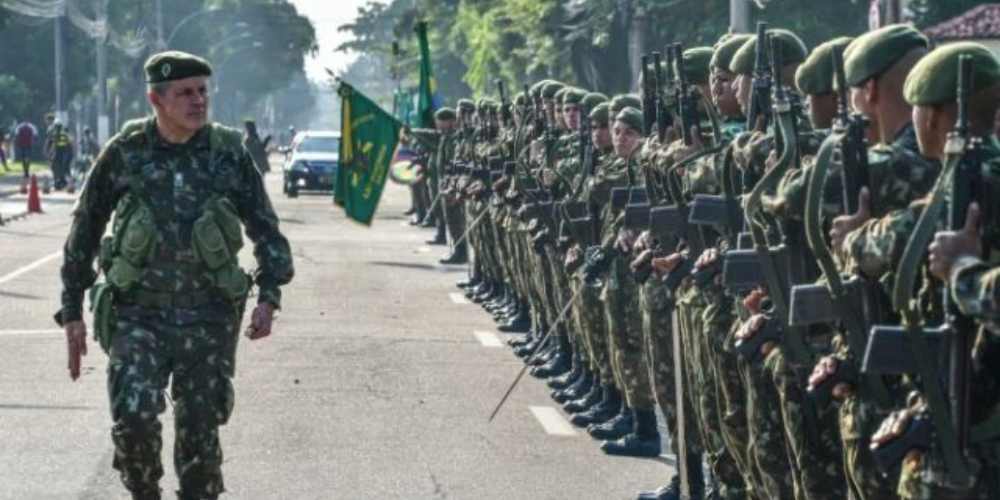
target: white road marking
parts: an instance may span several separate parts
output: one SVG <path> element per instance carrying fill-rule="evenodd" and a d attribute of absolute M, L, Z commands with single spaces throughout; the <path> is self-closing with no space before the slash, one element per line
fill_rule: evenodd
<path fill-rule="evenodd" d="M 40 335 L 49 335 L 62 334 L 64 330 L 56 329 L 38 329 L 36 330 L 0 330 L 0 336 L 17 336 Z"/>
<path fill-rule="evenodd" d="M 417 250 L 418 253 L 430 253 L 432 249 L 428 246 L 421 246 L 423 247 L 418 247 Z"/>
<path fill-rule="evenodd" d="M 466 304 L 470 303 L 462 293 L 454 292 L 456 293 L 449 293 L 449 296 L 452 302 L 456 304 Z"/>
<path fill-rule="evenodd" d="M 552 407 L 546 406 L 531 406 L 529 408 L 548 434 L 560 436 L 575 436 L 576 432 L 572 425 L 567 421 L 559 411 Z"/>
<path fill-rule="evenodd" d="M 0 284 L 6 283 L 43 265 L 50 261 L 58 258 L 62 256 L 63 252 L 61 250 L 41 258 L 27 265 L 4 276 L 0 277 Z"/>
<path fill-rule="evenodd" d="M 502 347 L 503 345 L 500 339 L 493 332 L 485 331 L 475 331 L 474 334 L 477 339 L 484 347 L 488 347 L 492 348 L 497 347 Z"/>

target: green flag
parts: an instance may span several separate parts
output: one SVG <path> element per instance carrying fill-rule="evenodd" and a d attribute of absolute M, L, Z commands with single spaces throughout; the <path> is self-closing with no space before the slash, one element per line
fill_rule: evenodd
<path fill-rule="evenodd" d="M 432 73 L 429 44 L 427 34 L 427 22 L 419 21 L 415 28 L 417 34 L 421 57 L 420 72 L 420 80 L 418 89 L 417 126 L 423 128 L 434 128 L 434 113 L 442 104 L 441 98 L 437 91 L 437 85 Z"/>
<path fill-rule="evenodd" d="M 348 217 L 366 225 L 370 225 L 378 205 L 387 177 L 389 166 L 397 145 L 401 124 L 389 114 L 348 84 L 341 83 L 338 92 L 342 99 L 341 141 L 337 177 L 334 192 L 334 203 L 343 207 Z"/>

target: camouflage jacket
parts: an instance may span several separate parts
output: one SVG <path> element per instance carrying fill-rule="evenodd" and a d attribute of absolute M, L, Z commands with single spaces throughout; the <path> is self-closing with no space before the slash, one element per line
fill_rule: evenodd
<path fill-rule="evenodd" d="M 239 143 L 239 132 L 207 125 L 185 144 L 169 144 L 156 131 L 155 118 L 150 118 L 126 128 L 109 142 L 96 160 L 73 212 L 73 223 L 64 248 L 64 261 L 61 272 L 63 285 L 61 318 L 63 322 L 82 319 L 83 293 L 97 280 L 93 265 L 107 223 L 126 193 L 142 190 L 140 197 L 150 203 L 157 231 L 154 256 L 142 271 L 139 288 L 155 292 L 184 294 L 206 289 L 210 286 L 204 265 L 192 260 L 192 225 L 202 215 L 207 201 L 221 195 L 233 202 L 253 247 L 258 266 L 253 278 L 259 289 L 259 302 L 268 302 L 280 308 L 281 293 L 279 287 L 292 279 L 294 272 L 289 243 L 279 230 L 278 220 L 260 176 L 249 154 Z M 233 134 L 236 145 L 229 145 L 211 137 L 217 134 Z"/>

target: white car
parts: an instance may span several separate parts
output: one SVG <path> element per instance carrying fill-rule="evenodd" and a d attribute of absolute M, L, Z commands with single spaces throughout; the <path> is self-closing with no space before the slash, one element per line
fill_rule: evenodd
<path fill-rule="evenodd" d="M 286 159 L 283 165 L 283 192 L 290 197 L 296 197 L 299 191 L 310 190 L 332 192 L 335 183 L 339 164 L 340 133 L 331 131 L 304 131 L 296 134 L 288 151 Z"/>

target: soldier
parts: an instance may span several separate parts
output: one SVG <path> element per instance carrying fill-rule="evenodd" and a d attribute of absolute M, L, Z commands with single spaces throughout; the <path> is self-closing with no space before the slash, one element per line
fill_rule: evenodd
<path fill-rule="evenodd" d="M 468 262 L 467 241 L 456 241 L 465 233 L 465 211 L 458 192 L 453 185 L 447 188 L 442 188 L 442 204 L 444 208 L 444 215 L 447 231 L 450 235 L 453 246 L 450 254 L 438 261 L 443 264 L 463 264 Z M 453 157 L 449 158 L 449 162 L 457 160 L 466 160 L 471 158 L 471 150 L 474 133 L 473 115 L 476 109 L 475 103 L 468 99 L 461 99 L 458 103 L 458 133 L 455 139 L 455 145 L 452 151 Z"/>
<path fill-rule="evenodd" d="M 931 159 L 941 161 L 962 151 L 946 151 L 947 136 L 957 121 L 957 89 L 959 57 L 969 56 L 973 74 L 968 100 L 968 137 L 981 143 L 974 174 L 986 188 L 979 202 L 968 205 L 964 227 L 958 230 L 938 232 L 930 249 L 929 270 L 936 280 L 925 283 L 925 288 L 938 291 L 941 282 L 946 282 L 960 314 L 975 319 L 979 327 L 972 349 L 972 376 L 968 398 L 970 435 L 965 453 L 973 474 L 967 484 L 955 484 L 944 469 L 939 446 L 935 444 L 928 450 L 911 449 L 903 461 L 897 492 L 901 498 L 909 500 L 940 499 L 991 499 L 1000 496 L 995 421 L 997 412 L 998 362 L 996 316 L 996 261 L 990 258 L 999 249 L 996 219 L 981 214 L 996 214 L 995 184 L 1000 167 L 1000 153 L 988 140 L 995 112 L 1000 104 L 1000 61 L 984 46 L 973 43 L 955 43 L 936 49 L 916 65 L 906 79 L 904 92 L 907 103 L 913 106 L 913 120 L 920 152 Z M 902 435 L 912 417 L 928 411 L 923 398 L 911 398 L 907 409 L 891 414 L 872 438 L 874 448 L 884 446 Z M 921 311 L 927 324 L 942 319 L 937 304 L 927 301 Z M 899 216 L 909 223 L 917 216 L 915 209 Z"/>
<path fill-rule="evenodd" d="M 447 243 L 446 234 L 444 208 L 444 201 L 439 198 L 440 185 L 443 181 L 446 165 L 450 161 L 457 116 L 454 109 L 446 107 L 437 110 L 434 115 L 434 129 L 411 129 L 406 133 L 417 139 L 422 146 L 431 153 L 425 174 L 433 201 L 431 209 L 435 212 L 427 215 L 433 217 L 436 223 L 436 230 L 435 237 L 426 242 L 432 245 L 442 245 Z"/>
<path fill-rule="evenodd" d="M 224 491 L 218 427 L 227 422 L 234 405 L 233 380 L 239 326 L 251 284 L 259 286 L 258 301 L 246 333 L 252 341 L 270 335 L 274 311 L 281 306 L 281 287 L 293 277 L 292 255 L 253 160 L 240 143 L 240 132 L 207 122 L 208 104 L 207 79 L 213 72 L 205 59 L 172 50 L 154 55 L 144 64 L 154 117 L 131 122 L 107 144 L 94 166 L 74 211 L 74 221 L 64 249 L 62 307 L 55 318 L 65 329 L 69 351 L 69 374 L 74 381 L 80 376 L 80 356 L 87 354 L 87 329 L 82 317 L 83 293 L 96 282 L 92 264 L 100 246 L 100 265 L 106 279 L 92 290 L 95 335 L 110 358 L 108 376 L 115 451 L 113 465 L 134 499 L 160 499 L 161 414 L 166 408 L 165 392 L 170 381 L 176 429 L 175 466 L 179 479 L 181 499 L 214 499 Z M 237 254 L 242 245 L 241 224 L 252 241 L 259 266 L 252 278 L 239 268 Z M 111 237 L 101 240 L 110 215 L 115 215 Z"/>

